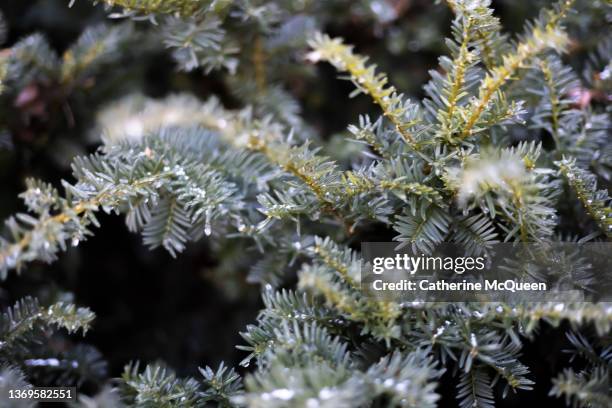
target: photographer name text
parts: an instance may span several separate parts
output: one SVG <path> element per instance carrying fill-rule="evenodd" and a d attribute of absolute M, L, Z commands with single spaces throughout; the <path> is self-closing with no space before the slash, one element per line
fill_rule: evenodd
<path fill-rule="evenodd" d="M 481 282 L 470 282 L 466 281 L 458 282 L 454 281 L 450 282 L 443 280 L 432 281 L 428 279 L 409 280 L 405 279 L 395 282 L 387 282 L 381 279 L 372 281 L 372 288 L 376 291 L 459 291 L 463 292 L 467 291 L 471 292 L 494 291 L 516 292 L 525 291 L 546 291 L 547 287 L 546 283 L 538 282 L 523 282 L 510 279 L 501 281 L 499 280 L 485 280 Z"/>

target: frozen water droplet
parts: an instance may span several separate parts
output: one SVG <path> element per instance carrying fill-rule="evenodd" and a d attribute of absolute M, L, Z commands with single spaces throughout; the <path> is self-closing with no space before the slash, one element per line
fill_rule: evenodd
<path fill-rule="evenodd" d="M 71 243 L 72 246 L 74 247 L 78 246 L 80 242 L 79 238 L 75 237 L 73 237 Z"/>
<path fill-rule="evenodd" d="M 436 332 L 433 337 L 436 338 L 437 338 L 444 333 L 445 329 L 445 327 L 443 326 L 437 328 Z"/>
<path fill-rule="evenodd" d="M 212 232 L 211 221 L 211 210 L 209 209 L 206 210 L 205 219 L 205 223 L 204 232 L 206 236 L 210 236 Z"/>
<path fill-rule="evenodd" d="M 320 405 L 317 399 L 313 398 L 309 398 L 306 402 L 306 408 L 319 408 Z"/>
<path fill-rule="evenodd" d="M 288 400 L 292 399 L 295 394 L 296 393 L 292 390 L 285 388 L 281 388 L 283 389 L 276 389 L 269 393 L 272 397 L 278 399 L 287 401 Z"/>

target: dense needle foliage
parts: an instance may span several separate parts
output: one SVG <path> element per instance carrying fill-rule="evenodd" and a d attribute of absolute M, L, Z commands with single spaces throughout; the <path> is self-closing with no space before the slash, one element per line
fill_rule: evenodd
<path fill-rule="evenodd" d="M 37 134 L 57 139 L 57 146 L 35 157 L 51 154 L 60 167 L 68 154 L 85 148 L 56 136 L 64 130 L 101 143 L 94 153 L 71 156 L 71 175 L 60 182 L 27 177 L 21 198 L 27 209 L 8 218 L 0 242 L 0 278 L 14 280 L 39 272 L 104 229 L 109 214 L 123 216 L 128 231 L 139 234 L 146 248 L 162 248 L 177 259 L 200 245 L 217 264 L 214 280 L 260 286 L 263 305 L 255 320 L 241 331 L 243 359 L 239 366 L 192 361 L 198 375 L 182 376 L 163 362 L 128 362 L 119 379 L 110 380 L 103 354 L 74 338 L 73 332 L 97 329 L 92 311 L 73 305 L 71 295 L 56 289 L 39 291 L 7 308 L 0 317 L 0 390 L 48 385 L 78 385 L 83 391 L 76 407 L 361 407 L 504 406 L 510 393 L 515 404 L 535 387 L 545 387 L 551 402 L 583 407 L 612 407 L 612 306 L 607 303 L 556 302 L 502 303 L 436 303 L 379 301 L 364 296 L 360 289 L 360 241 L 393 240 L 427 254 L 442 242 L 454 242 L 476 255 L 498 242 L 608 241 L 612 236 L 612 204 L 608 189 L 612 173 L 612 146 L 609 134 L 612 40 L 599 19 L 609 22 L 612 11 L 606 3 L 566 0 L 547 5 L 517 36 L 504 31 L 490 0 L 449 0 L 435 8 L 453 13 L 445 49 L 423 90 L 404 93 L 374 63 L 341 38 L 328 34 L 357 17 L 385 34 L 410 1 L 347 1 L 103 0 L 98 7 L 117 20 L 88 27 L 60 56 L 42 33 L 23 37 L 0 52 L 0 147 L 24 159 L 37 150 Z M 298 100 L 295 83 L 315 85 L 319 65 L 337 70 L 361 98 L 369 104 L 339 138 L 324 134 L 311 101 Z M 155 57 L 166 53 L 179 71 L 189 72 L 172 94 L 159 98 L 118 91 L 124 79 L 115 68 Z M 541 332 L 564 337 L 572 360 L 540 385 L 532 374 L 536 364 L 522 355 L 523 349 L 540 341 Z M 189 82 L 204 74 L 223 84 L 223 92 L 198 99 Z M 579 270 L 588 259 L 568 259 L 562 270 Z M 336 94 L 330 105 L 350 106 Z M 5 21 L 0 19 L 0 41 L 4 41 Z M 234 272 L 248 268 L 246 277 Z"/>

